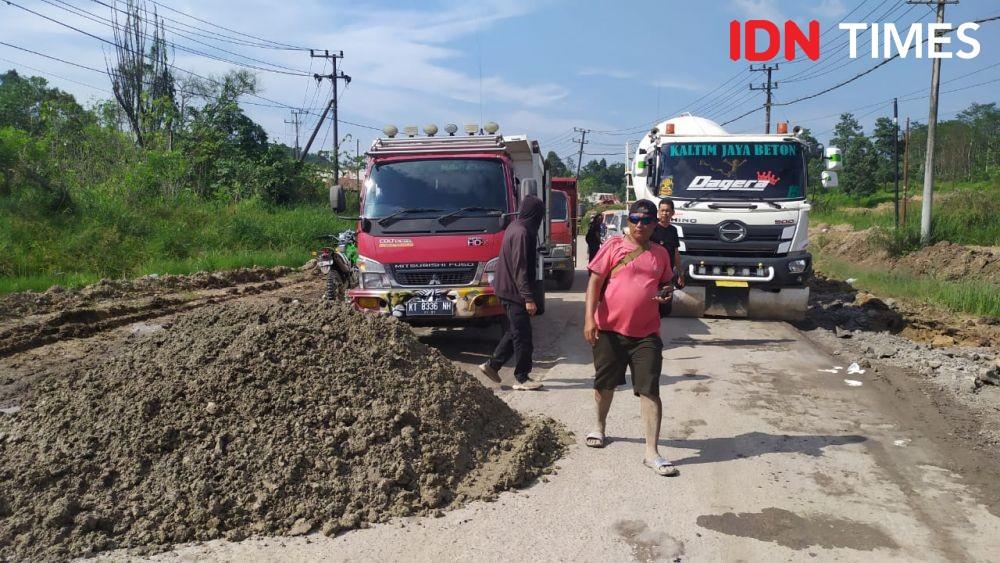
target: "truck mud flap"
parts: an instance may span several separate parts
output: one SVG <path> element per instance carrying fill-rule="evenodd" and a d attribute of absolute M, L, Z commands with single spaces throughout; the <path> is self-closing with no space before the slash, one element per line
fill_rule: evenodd
<path fill-rule="evenodd" d="M 749 289 L 748 302 L 749 317 L 756 319 L 783 320 L 801 320 L 805 317 L 808 306 L 809 288 L 784 288 L 779 291 L 772 291 L 753 289 Z"/>
<path fill-rule="evenodd" d="M 802 320 L 807 310 L 809 294 L 808 288 L 787 288 L 777 291 L 743 288 L 722 288 L 714 286 L 689 286 L 681 290 L 674 291 L 672 317 L 702 317 L 707 316 L 769 320 Z"/>
<path fill-rule="evenodd" d="M 705 312 L 705 287 L 693 286 L 689 286 L 683 289 L 674 291 L 671 316 L 680 317 L 702 317 Z"/>

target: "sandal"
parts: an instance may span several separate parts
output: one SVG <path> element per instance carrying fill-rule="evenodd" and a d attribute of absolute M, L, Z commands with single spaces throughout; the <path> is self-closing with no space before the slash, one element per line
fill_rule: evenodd
<path fill-rule="evenodd" d="M 644 465 L 653 469 L 659 476 L 671 477 L 679 475 L 679 470 L 671 463 L 666 459 L 662 457 L 659 457 L 651 461 L 647 460 L 643 461 Z"/>
<path fill-rule="evenodd" d="M 604 435 L 598 432 L 592 432 L 587 434 L 585 438 L 585 443 L 588 447 L 600 449 L 605 447 L 606 443 L 606 439 Z"/>

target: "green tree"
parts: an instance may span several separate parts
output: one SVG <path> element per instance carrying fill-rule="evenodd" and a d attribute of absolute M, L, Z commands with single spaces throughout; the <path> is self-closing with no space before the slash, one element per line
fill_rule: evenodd
<path fill-rule="evenodd" d="M 876 185 L 876 176 L 878 172 L 878 156 L 871 140 L 866 137 L 860 124 L 851 113 L 843 113 L 834 129 L 834 136 L 831 140 L 831 145 L 841 148 L 844 158 L 844 169 L 840 174 L 840 188 L 844 191 L 853 195 L 862 195 L 874 193 Z"/>
<path fill-rule="evenodd" d="M 559 156 L 553 151 L 549 151 L 545 158 L 551 176 L 558 177 L 572 176 L 573 174 Z"/>
<path fill-rule="evenodd" d="M 877 165 L 876 179 L 882 185 L 883 189 L 895 179 L 894 167 L 894 148 L 902 154 L 902 145 L 896 134 L 896 129 L 890 117 L 880 117 L 876 119 L 871 139 L 874 148 Z"/>

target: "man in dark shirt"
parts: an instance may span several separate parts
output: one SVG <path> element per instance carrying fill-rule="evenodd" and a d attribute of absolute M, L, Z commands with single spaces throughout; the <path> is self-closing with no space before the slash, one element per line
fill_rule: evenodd
<path fill-rule="evenodd" d="M 673 283 L 675 287 L 683 287 L 684 283 L 679 252 L 679 239 L 676 228 L 670 222 L 674 214 L 674 205 L 671 199 L 663 199 L 659 202 L 657 217 L 658 221 L 650 238 L 651 242 L 663 246 L 668 252 L 676 273 Z M 661 318 L 669 315 L 672 308 L 672 302 L 659 304 Z"/>
<path fill-rule="evenodd" d="M 517 383 L 512 387 L 516 390 L 535 390 L 542 387 L 541 383 L 530 380 L 528 376 L 532 368 L 533 342 L 530 318 L 539 311 L 534 300 L 534 287 L 536 282 L 537 246 L 537 234 L 544 216 L 544 203 L 536 197 L 529 195 L 522 200 L 518 217 L 506 230 L 500 252 L 493 285 L 496 295 L 500 298 L 505 314 L 502 320 L 504 333 L 489 361 L 478 366 L 482 373 L 496 383 L 502 382 L 498 371 L 512 356 L 515 360 L 514 376 Z"/>
<path fill-rule="evenodd" d="M 594 213 L 591 218 L 589 227 L 587 231 L 585 239 L 588 247 L 588 263 L 593 260 L 601 245 L 602 234 L 601 232 L 603 216 L 598 213 Z"/>

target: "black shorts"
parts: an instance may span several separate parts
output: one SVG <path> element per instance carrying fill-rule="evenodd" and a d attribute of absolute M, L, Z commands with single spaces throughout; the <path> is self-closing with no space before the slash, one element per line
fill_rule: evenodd
<path fill-rule="evenodd" d="M 659 396 L 659 380 L 661 372 L 663 342 L 658 334 L 640 338 L 629 337 L 615 332 L 600 331 L 597 342 L 593 348 L 595 371 L 594 389 L 613 389 L 626 383 L 626 369 L 630 368 L 635 396 L 644 395 Z"/>

